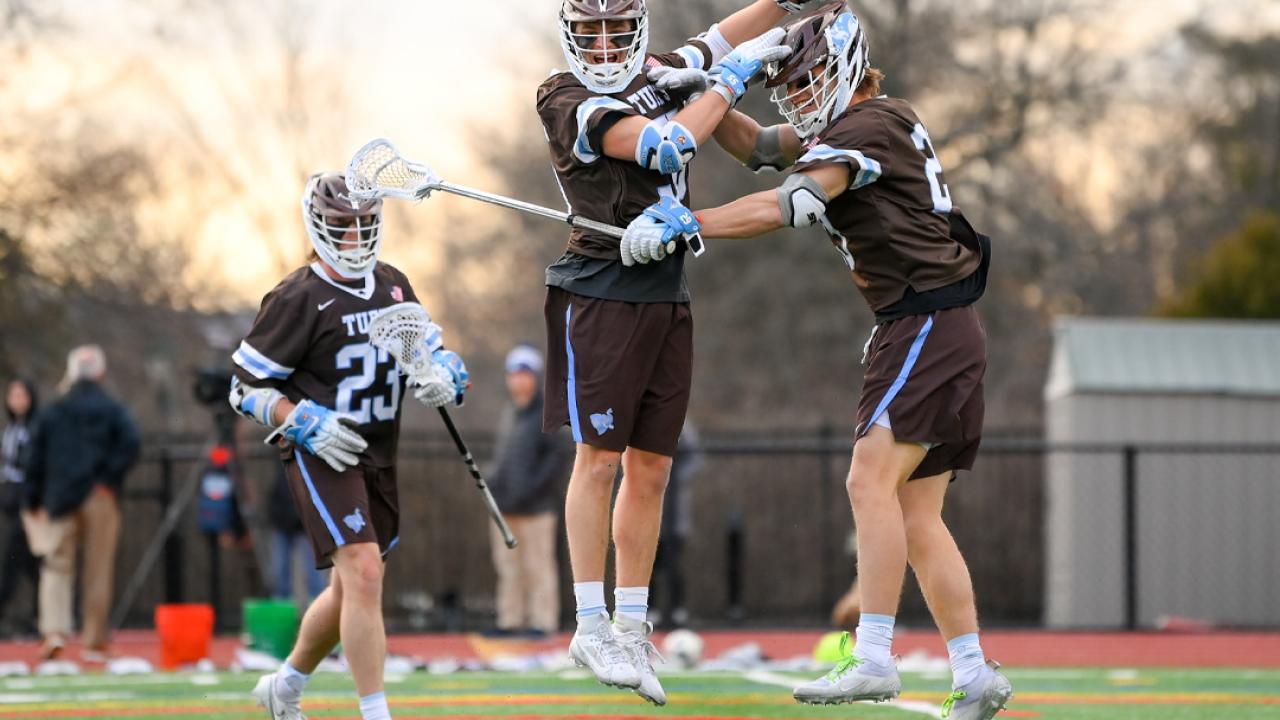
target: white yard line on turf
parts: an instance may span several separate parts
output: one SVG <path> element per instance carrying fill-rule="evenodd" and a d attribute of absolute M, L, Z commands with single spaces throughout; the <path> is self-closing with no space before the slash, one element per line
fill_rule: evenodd
<path fill-rule="evenodd" d="M 0 693 L 0 705 L 13 704 L 23 704 L 61 702 L 77 703 L 115 701 L 127 701 L 139 699 L 139 694 L 132 692 L 105 692 L 71 693 L 60 692 L 62 693 Z"/>
<path fill-rule="evenodd" d="M 117 687 L 123 684 L 132 685 L 183 685 L 189 682 L 187 674 L 159 674 L 123 676 L 99 674 L 68 676 L 32 676 L 4 679 L 0 684 L 5 688 L 12 690 L 25 690 L 46 687 L 52 689 L 62 689 L 68 687 Z"/>
<path fill-rule="evenodd" d="M 794 688 L 797 683 L 796 678 L 768 671 L 748 671 L 741 674 L 745 679 L 758 683 Z M 887 702 L 886 706 L 936 718 L 940 715 L 941 707 L 924 702 L 899 699 Z"/>

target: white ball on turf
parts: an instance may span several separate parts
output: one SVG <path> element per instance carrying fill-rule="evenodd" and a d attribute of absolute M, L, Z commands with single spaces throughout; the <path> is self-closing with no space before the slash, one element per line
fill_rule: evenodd
<path fill-rule="evenodd" d="M 662 651 L 668 661 L 683 669 L 693 669 L 701 660 L 704 647 L 704 640 L 696 633 L 686 629 L 677 629 L 667 635 L 662 644 Z"/>

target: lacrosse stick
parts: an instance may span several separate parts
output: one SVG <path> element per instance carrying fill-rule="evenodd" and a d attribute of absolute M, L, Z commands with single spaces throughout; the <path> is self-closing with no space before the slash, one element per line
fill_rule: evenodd
<path fill-rule="evenodd" d="M 386 197 L 414 200 L 420 200 L 438 190 L 567 223 L 572 226 L 596 232 L 620 239 L 625 231 L 621 228 L 525 202 L 447 182 L 437 176 L 429 166 L 405 159 L 388 140 L 380 138 L 368 143 L 353 156 L 345 171 L 345 179 L 352 198 L 361 200 Z"/>
<path fill-rule="evenodd" d="M 387 351 L 394 359 L 400 370 L 411 378 L 419 377 L 429 372 L 431 359 L 424 340 L 430 320 L 424 308 L 417 303 L 405 302 L 383 309 L 370 324 L 368 331 L 370 342 L 373 346 Z M 440 406 L 438 410 L 451 436 L 476 483 L 490 516 L 498 527 L 508 548 L 516 548 L 517 541 L 496 503 L 471 454 L 453 422 L 446 407 Z"/>

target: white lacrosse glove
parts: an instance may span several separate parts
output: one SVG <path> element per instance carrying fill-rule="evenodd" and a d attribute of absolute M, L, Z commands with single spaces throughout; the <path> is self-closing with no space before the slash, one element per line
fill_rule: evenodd
<path fill-rule="evenodd" d="M 660 221 L 647 215 L 641 215 L 627 225 L 620 243 L 620 252 L 623 264 L 628 267 L 637 264 L 646 264 L 651 261 L 659 261 L 665 258 L 669 252 L 668 245 L 674 250 L 675 242 L 670 240 L 668 227 Z"/>
<path fill-rule="evenodd" d="M 801 13 L 819 6 L 829 1 L 827 0 L 774 0 L 778 5 L 789 13 Z"/>
<path fill-rule="evenodd" d="M 367 442 L 357 433 L 348 426 L 358 424 L 356 418 L 331 410 L 309 400 L 302 400 L 290 413 L 285 420 L 267 439 L 267 443 L 274 443 L 276 439 L 282 437 L 322 459 L 335 470 L 340 472 L 358 464 L 358 454 L 367 449 Z"/>
<path fill-rule="evenodd" d="M 672 198 L 665 197 L 650 206 L 638 217 L 628 224 L 620 243 L 620 254 L 624 266 L 659 261 L 675 251 L 678 239 L 683 237 L 688 241 L 697 237 L 701 227 L 693 213 Z"/>
<path fill-rule="evenodd" d="M 680 68 L 668 66 L 658 66 L 649 70 L 647 74 L 648 79 L 659 89 L 665 91 L 684 104 L 692 101 L 703 94 L 710 87 L 710 79 L 707 71 L 697 68 Z"/>
<path fill-rule="evenodd" d="M 415 397 L 430 407 L 440 407 L 451 402 L 459 406 L 464 405 L 464 394 L 470 387 L 469 374 L 461 357 L 452 351 L 440 349 L 431 354 L 432 360 L 425 373 L 410 377 L 410 383 L 415 386 Z"/>
<path fill-rule="evenodd" d="M 432 362 L 424 374 L 410 378 L 410 384 L 414 386 L 414 397 L 429 407 L 441 407 L 455 401 L 457 394 L 452 372 L 446 366 Z"/>

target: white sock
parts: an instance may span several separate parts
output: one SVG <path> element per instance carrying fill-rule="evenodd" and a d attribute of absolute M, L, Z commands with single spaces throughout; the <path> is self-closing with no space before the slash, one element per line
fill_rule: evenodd
<path fill-rule="evenodd" d="M 286 661 L 282 665 L 276 674 L 276 693 L 283 701 L 294 702 L 300 699 L 309 679 L 309 675 L 300 672 Z"/>
<path fill-rule="evenodd" d="M 589 582 L 574 582 L 574 592 L 577 610 L 576 615 L 580 626 L 584 619 L 593 618 L 598 615 L 603 614 L 607 616 L 607 609 L 604 598 L 604 581 L 593 581 Z"/>
<path fill-rule="evenodd" d="M 649 588 L 645 587 L 617 587 L 615 591 L 615 617 L 642 623 L 647 619 Z"/>
<path fill-rule="evenodd" d="M 952 638 L 947 644 L 950 661 L 953 673 L 953 689 L 959 689 L 964 688 L 982 676 L 983 672 L 986 668 L 986 660 L 976 632 Z"/>
<path fill-rule="evenodd" d="M 891 651 L 895 620 L 895 616 L 861 613 L 856 632 L 856 642 L 853 652 L 855 656 L 872 665 L 871 671 L 889 671 L 893 666 Z"/>
<path fill-rule="evenodd" d="M 386 698 L 385 692 L 379 692 L 359 698 L 359 703 L 362 720 L 391 720 L 391 716 Z"/>

